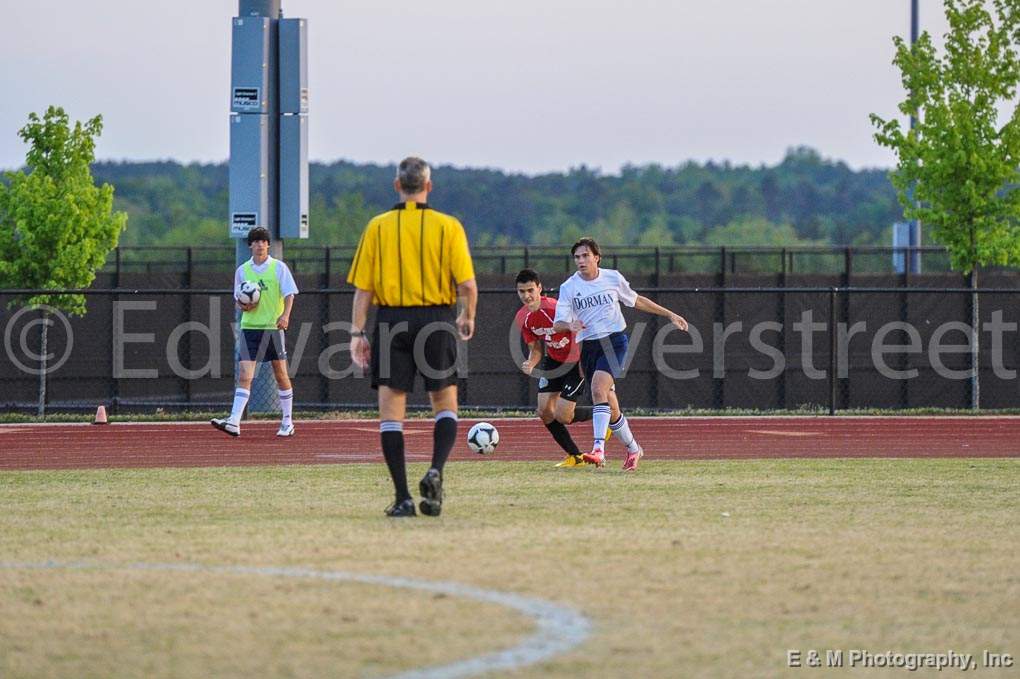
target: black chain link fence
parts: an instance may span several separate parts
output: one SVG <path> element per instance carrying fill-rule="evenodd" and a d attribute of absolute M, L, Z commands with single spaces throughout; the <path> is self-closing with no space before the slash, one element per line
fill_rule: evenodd
<path fill-rule="evenodd" d="M 681 246 L 648 247 L 640 246 L 615 246 L 607 249 L 603 265 L 632 274 L 716 273 L 839 274 L 880 274 L 901 271 L 906 257 L 919 262 L 921 271 L 935 273 L 950 272 L 948 255 L 944 248 L 931 246 L 906 248 L 860 246 L 748 247 Z M 194 272 L 231 272 L 236 268 L 234 248 L 230 247 L 141 247 L 125 246 L 114 250 L 102 272 L 116 276 L 127 273 L 177 273 L 186 278 Z M 479 274 L 509 274 L 530 266 L 550 276 L 572 273 L 575 267 L 565 246 L 523 246 L 519 247 L 477 247 L 473 249 L 473 260 Z M 317 247 L 287 244 L 286 261 L 295 274 L 322 275 L 336 281 L 348 271 L 356 248 L 352 246 Z"/>
<path fill-rule="evenodd" d="M 670 331 L 664 319 L 624 309 L 631 332 L 631 363 L 617 390 L 628 408 L 855 409 L 863 408 L 970 407 L 974 394 L 968 338 L 973 296 L 979 297 L 980 405 L 986 408 L 1020 408 L 1015 371 L 1019 364 L 1017 332 L 1019 277 L 1013 272 L 986 273 L 977 292 L 963 286 L 959 274 L 888 275 L 756 274 L 738 272 L 706 274 L 649 273 L 628 276 L 636 290 L 685 316 L 694 328 L 690 334 Z M 234 304 L 223 273 L 191 271 L 103 274 L 86 294 L 88 312 L 83 317 L 49 316 L 46 404 L 48 410 L 93 409 L 101 403 L 114 410 L 229 409 L 235 378 Z M 353 289 L 335 287 L 338 273 L 296 274 L 300 289 L 286 335 L 297 410 L 372 408 L 376 400 L 367 378 L 352 367 L 347 346 Z M 479 275 L 481 290 L 475 338 L 462 347 L 460 398 L 465 407 L 532 408 L 537 384 L 517 369 L 525 353 L 512 319 L 520 304 L 512 287 L 515 272 Z M 8 307 L 16 292 L 0 291 L 0 327 L 5 339 L 0 368 L 0 407 L 7 411 L 37 409 L 41 312 Z M 426 405 L 426 395 L 418 391 L 408 401 L 413 405 Z M 558 283 L 566 276 L 543 270 L 548 283 Z"/>

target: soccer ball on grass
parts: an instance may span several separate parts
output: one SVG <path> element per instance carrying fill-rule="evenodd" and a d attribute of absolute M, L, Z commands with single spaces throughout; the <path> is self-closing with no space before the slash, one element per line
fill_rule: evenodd
<path fill-rule="evenodd" d="M 473 452 L 484 455 L 492 453 L 500 441 L 498 430 L 491 424 L 487 422 L 479 422 L 470 428 L 467 435 L 467 442 L 468 446 Z"/>

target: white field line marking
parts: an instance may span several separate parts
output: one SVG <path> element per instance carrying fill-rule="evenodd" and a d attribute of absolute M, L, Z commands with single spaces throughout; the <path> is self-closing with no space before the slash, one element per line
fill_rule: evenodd
<path fill-rule="evenodd" d="M 820 436 L 822 432 L 785 431 L 781 430 L 748 430 L 749 433 L 763 434 L 770 435 L 782 436 L 801 437 Z"/>
<path fill-rule="evenodd" d="M 133 563 L 120 565 L 83 562 L 64 562 L 49 561 L 36 563 L 0 563 L 0 570 L 31 570 L 168 571 L 194 573 L 257 575 L 356 583 L 410 589 L 436 593 L 504 606 L 532 618 L 537 628 L 535 632 L 511 648 L 447 664 L 412 670 L 389 676 L 383 679 L 451 679 L 468 677 L 499 670 L 513 670 L 544 661 L 570 650 L 586 641 L 592 630 L 592 622 L 581 613 L 569 607 L 540 599 L 510 593 L 484 589 L 449 581 L 434 581 L 379 575 L 368 575 L 339 571 L 325 571 L 293 567 L 224 566 L 182 563 Z"/>

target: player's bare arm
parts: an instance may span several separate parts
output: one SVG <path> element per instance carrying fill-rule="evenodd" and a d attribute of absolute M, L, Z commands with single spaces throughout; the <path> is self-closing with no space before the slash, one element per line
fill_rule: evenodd
<path fill-rule="evenodd" d="M 541 360 L 543 355 L 543 350 L 541 341 L 529 342 L 529 357 L 522 363 L 521 368 L 524 373 L 528 375 L 531 375 L 534 369 Z"/>
<path fill-rule="evenodd" d="M 473 336 L 478 294 L 477 281 L 473 278 L 463 281 L 457 285 L 458 300 L 461 310 L 456 320 L 456 324 L 461 340 L 468 340 Z"/>
<path fill-rule="evenodd" d="M 373 294 L 371 290 L 356 288 L 352 305 L 352 338 L 350 348 L 352 360 L 358 367 L 365 368 L 370 364 L 371 350 L 366 333 L 366 325 Z"/>
<path fill-rule="evenodd" d="M 587 327 L 583 322 L 577 319 L 575 319 L 569 322 L 559 321 L 554 323 L 553 327 L 554 333 L 571 332 L 576 334 Z"/>
<path fill-rule="evenodd" d="M 679 329 L 684 331 L 688 331 L 688 322 L 681 316 L 661 306 L 644 296 L 638 295 L 635 301 L 634 308 L 640 311 L 644 311 L 665 317 Z"/>
<path fill-rule="evenodd" d="M 284 304 L 284 310 L 280 317 L 277 320 L 276 327 L 281 330 L 287 330 L 289 326 L 289 320 L 293 305 L 294 295 L 289 295 L 285 297 Z"/>

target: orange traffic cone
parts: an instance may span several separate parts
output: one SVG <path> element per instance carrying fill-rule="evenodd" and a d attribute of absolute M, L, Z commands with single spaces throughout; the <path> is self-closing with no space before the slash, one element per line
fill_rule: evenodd
<path fill-rule="evenodd" d="M 104 405 L 100 405 L 97 409 L 94 420 L 93 424 L 98 425 L 103 425 L 108 424 L 106 410 Z"/>

